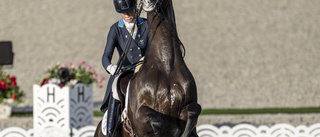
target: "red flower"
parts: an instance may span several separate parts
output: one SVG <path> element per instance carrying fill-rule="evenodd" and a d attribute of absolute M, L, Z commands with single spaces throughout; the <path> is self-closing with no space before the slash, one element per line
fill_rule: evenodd
<path fill-rule="evenodd" d="M 47 83 L 49 79 L 48 80 L 47 78 L 43 80 L 41 84 L 41 86 L 42 86 Z"/>
<path fill-rule="evenodd" d="M 8 79 L 9 77 L 11 81 L 16 81 L 16 77 L 12 76 L 11 78 L 10 75 L 8 75 Z"/>
<path fill-rule="evenodd" d="M 12 77 L 9 75 L 7 75 L 7 78 L 10 79 L 11 83 L 10 81 L 10 84 L 15 87 L 16 85 L 16 77 L 12 76 Z"/>
<path fill-rule="evenodd" d="M 60 86 L 61 88 L 64 87 L 64 84 L 61 84 Z"/>
<path fill-rule="evenodd" d="M 14 80 L 13 82 L 11 79 L 11 85 L 15 87 L 16 85 L 16 81 Z"/>
<path fill-rule="evenodd" d="M 5 81 L 0 80 L 0 89 L 5 90 L 8 88 L 8 84 L 5 83 Z"/>
<path fill-rule="evenodd" d="M 14 93 L 13 95 L 12 93 L 11 98 L 15 100 L 16 99 L 16 95 Z"/>
<path fill-rule="evenodd" d="M 12 76 L 14 77 L 9 78 L 11 79 L 11 83 L 12 81 L 16 83 L 16 77 Z"/>

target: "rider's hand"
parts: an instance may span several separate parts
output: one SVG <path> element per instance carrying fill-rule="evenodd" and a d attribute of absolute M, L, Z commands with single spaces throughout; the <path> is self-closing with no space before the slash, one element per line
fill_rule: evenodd
<path fill-rule="evenodd" d="M 117 65 L 109 64 L 111 65 L 107 66 L 107 68 L 106 68 L 108 72 L 112 75 L 114 75 L 117 68 Z"/>

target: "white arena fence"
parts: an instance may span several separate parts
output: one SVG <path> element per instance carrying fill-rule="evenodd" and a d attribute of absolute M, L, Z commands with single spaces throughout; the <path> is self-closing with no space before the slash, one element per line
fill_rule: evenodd
<path fill-rule="evenodd" d="M 43 131 L 41 131 L 41 134 L 36 137 L 93 137 L 94 134 L 96 129 L 96 126 L 86 126 L 76 130 L 78 129 L 70 129 L 54 128 L 48 128 Z M 0 137 L 35 137 L 34 134 L 34 130 L 38 130 L 36 129 L 32 129 L 26 130 L 19 127 L 10 127 L 0 131 Z"/>
<path fill-rule="evenodd" d="M 248 124 L 239 124 L 235 126 L 231 127 L 229 126 L 225 126 L 217 127 L 213 125 L 207 124 L 197 126 L 197 130 L 199 137 L 320 137 L 320 122 L 309 127 L 302 125 L 295 127 L 289 124 L 277 124 L 270 127 L 262 125 L 258 127 Z M 45 131 L 43 131 L 41 137 L 93 137 L 96 127 L 97 126 L 86 126 L 79 129 L 66 130 L 59 128 L 60 129 L 54 128 L 48 129 Z M 34 137 L 34 129 L 25 130 L 21 128 L 17 127 L 10 127 L 0 131 L 0 137 Z"/>
<path fill-rule="evenodd" d="M 270 127 L 262 125 L 258 127 L 248 124 L 240 124 L 233 127 L 226 126 L 218 127 L 211 125 L 201 125 L 197 127 L 197 131 L 199 136 L 202 137 L 320 137 L 320 123 L 318 123 L 308 127 L 303 125 L 302 125 L 295 127 L 291 125 L 287 124 L 277 124 Z"/>

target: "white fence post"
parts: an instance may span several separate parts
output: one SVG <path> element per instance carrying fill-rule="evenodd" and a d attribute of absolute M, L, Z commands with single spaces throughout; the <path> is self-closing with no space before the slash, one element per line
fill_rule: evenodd
<path fill-rule="evenodd" d="M 34 126 L 35 132 L 35 136 L 40 137 L 41 135 L 48 136 L 49 132 L 54 135 L 65 136 L 69 136 L 71 128 L 79 129 L 80 128 L 88 125 L 92 125 L 93 121 L 93 100 L 92 85 L 87 86 L 83 84 L 77 84 L 74 88 L 66 87 L 61 88 L 54 84 L 46 84 L 41 87 L 38 85 L 33 85 L 33 102 L 34 100 L 33 110 Z M 54 128 L 55 131 L 49 130 Z"/>

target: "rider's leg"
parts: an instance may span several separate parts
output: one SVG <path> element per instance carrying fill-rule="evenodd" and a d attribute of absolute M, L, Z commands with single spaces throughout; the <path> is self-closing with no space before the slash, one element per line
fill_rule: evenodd
<path fill-rule="evenodd" d="M 111 93 L 111 95 L 109 101 L 108 113 L 107 120 L 107 137 L 111 137 L 114 131 L 116 125 L 118 114 L 119 116 L 120 108 L 120 101 L 116 99 L 113 98 Z"/>
<path fill-rule="evenodd" d="M 104 98 L 102 104 L 102 105 L 100 109 L 101 111 L 105 113 L 108 108 L 109 105 L 107 104 L 111 101 L 108 100 L 110 100 L 110 96 L 112 96 L 111 94 L 111 90 L 113 82 L 115 78 L 114 76 L 110 76 L 107 87 Z"/>

